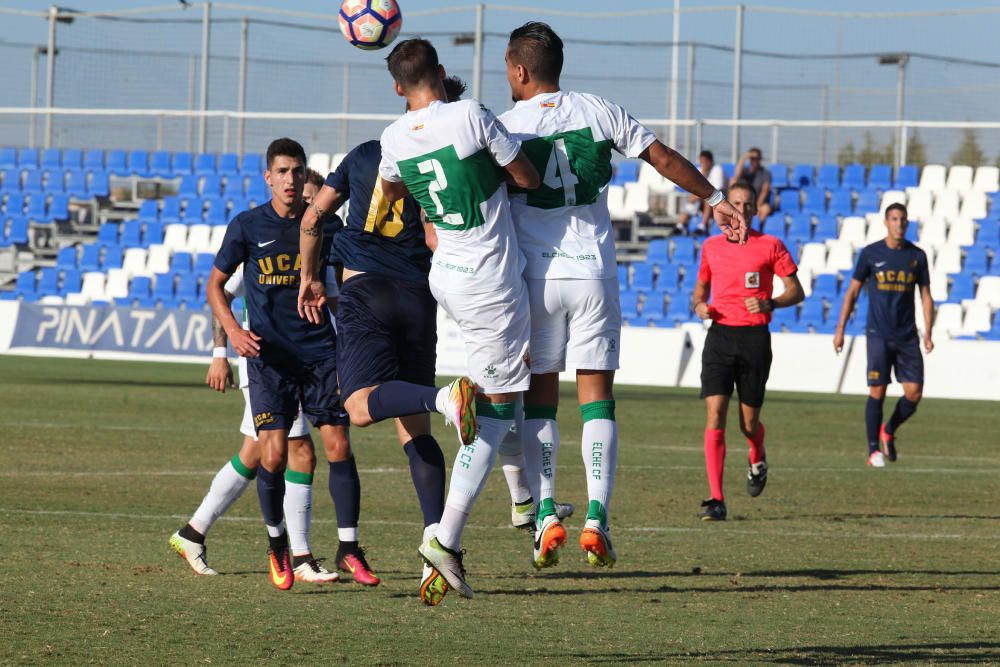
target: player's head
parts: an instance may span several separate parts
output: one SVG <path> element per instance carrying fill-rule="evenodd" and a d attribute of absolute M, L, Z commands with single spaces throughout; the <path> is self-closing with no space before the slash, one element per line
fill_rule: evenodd
<path fill-rule="evenodd" d="M 302 198 L 307 204 L 311 204 L 314 197 L 324 185 L 324 179 L 321 174 L 311 168 L 307 168 L 305 182 L 303 189 Z"/>
<path fill-rule="evenodd" d="M 437 51 L 429 41 L 421 38 L 413 38 L 398 43 L 386 58 L 388 69 L 393 79 L 397 95 L 404 97 L 408 94 L 421 88 L 441 86 L 441 82 L 446 76 L 444 68 L 439 63 Z"/>
<path fill-rule="evenodd" d="M 505 57 L 507 68 L 507 76 L 514 101 L 526 100 L 531 94 L 528 89 L 533 90 L 539 85 L 558 88 L 564 60 L 562 40 L 549 25 L 541 22 L 528 22 L 511 32 Z"/>
<path fill-rule="evenodd" d="M 448 76 L 441 81 L 444 88 L 448 103 L 459 101 L 467 89 L 467 84 L 460 78 L 456 76 Z"/>
<path fill-rule="evenodd" d="M 744 218 L 748 221 L 757 214 L 757 194 L 754 188 L 749 184 L 743 181 L 739 181 L 729 186 L 728 200 L 731 205 L 743 214 Z"/>
<path fill-rule="evenodd" d="M 267 170 L 265 172 L 265 179 L 272 192 L 272 199 L 281 203 L 286 206 L 291 206 L 301 200 L 306 174 L 306 162 L 305 151 L 299 143 L 289 138 L 280 138 L 271 142 L 266 153 Z"/>
<path fill-rule="evenodd" d="M 700 167 L 703 172 L 706 172 L 711 169 L 714 164 L 714 154 L 709 150 L 702 150 L 699 154 L 698 158 Z"/>
<path fill-rule="evenodd" d="M 909 224 L 908 216 L 908 212 L 905 205 L 901 203 L 894 203 L 886 208 L 884 222 L 888 231 L 888 235 L 894 242 L 899 243 L 903 241 Z"/>

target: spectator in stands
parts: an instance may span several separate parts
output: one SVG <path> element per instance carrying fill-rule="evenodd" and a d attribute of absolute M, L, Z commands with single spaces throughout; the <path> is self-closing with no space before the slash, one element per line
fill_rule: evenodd
<path fill-rule="evenodd" d="M 693 216 L 700 215 L 701 219 L 694 232 L 703 235 L 708 233 L 710 222 L 712 218 L 712 208 L 703 200 L 692 194 L 689 194 L 682 213 L 679 219 L 679 224 L 682 230 L 687 230 L 689 221 Z M 699 169 L 716 190 L 726 191 L 726 180 L 724 172 L 721 166 L 715 163 L 713 153 L 709 150 L 702 150 L 698 157 Z"/>
<path fill-rule="evenodd" d="M 753 147 L 741 157 L 736 165 L 734 175 L 730 182 L 730 186 L 740 182 L 746 183 L 752 187 L 757 194 L 757 216 L 762 227 L 766 219 L 772 211 L 769 201 L 771 186 L 771 175 L 768 169 L 762 165 L 762 153 L 759 148 Z"/>
<path fill-rule="evenodd" d="M 311 204 L 314 197 L 324 185 L 325 177 L 313 169 L 307 169 L 306 180 L 303 190 L 303 199 L 307 204 Z"/>

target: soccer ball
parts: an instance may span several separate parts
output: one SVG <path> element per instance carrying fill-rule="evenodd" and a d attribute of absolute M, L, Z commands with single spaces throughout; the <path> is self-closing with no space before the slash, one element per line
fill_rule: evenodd
<path fill-rule="evenodd" d="M 402 25 L 402 14 L 396 0 L 343 0 L 339 15 L 339 25 L 344 36 L 353 46 L 367 50 L 380 49 L 388 45 L 397 37 Z"/>

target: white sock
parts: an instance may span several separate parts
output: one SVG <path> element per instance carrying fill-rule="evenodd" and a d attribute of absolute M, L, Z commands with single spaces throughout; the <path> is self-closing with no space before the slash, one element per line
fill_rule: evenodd
<path fill-rule="evenodd" d="M 585 421 L 583 425 L 582 442 L 582 455 L 586 472 L 589 499 L 599 501 L 606 514 L 608 513 L 615 480 L 618 440 L 617 424 L 614 420 L 597 418 Z"/>
<path fill-rule="evenodd" d="M 358 527 L 352 527 L 342 528 L 338 527 L 338 539 L 342 542 L 358 542 Z"/>
<path fill-rule="evenodd" d="M 446 504 L 442 516 L 442 518 L 434 533 L 434 537 L 436 537 L 441 545 L 453 551 L 459 551 L 461 548 L 461 537 L 469 517 L 469 513 Z"/>
<path fill-rule="evenodd" d="M 533 449 L 538 471 L 538 478 L 539 492 L 536 501 L 555 497 L 556 465 L 560 442 L 559 430 L 555 419 L 545 418 L 525 420 L 525 450 Z"/>
<path fill-rule="evenodd" d="M 443 415 L 448 415 L 448 399 L 450 392 L 450 384 L 439 389 L 435 400 L 435 404 L 437 412 Z"/>
<path fill-rule="evenodd" d="M 439 525 L 438 523 L 434 523 L 425 527 L 423 531 L 423 536 L 422 541 L 427 542 L 434 537 Z"/>
<path fill-rule="evenodd" d="M 524 452 L 522 444 L 523 422 L 523 400 L 520 395 L 515 405 L 515 418 L 514 423 L 500 444 L 499 457 L 512 500 L 516 504 L 524 503 L 533 498 L 530 488 Z"/>
<path fill-rule="evenodd" d="M 292 482 L 286 479 L 283 508 L 289 539 L 289 545 L 293 556 L 305 555 L 311 553 L 310 540 L 312 485 Z"/>
<path fill-rule="evenodd" d="M 231 462 L 227 462 L 214 477 L 206 495 L 189 522 L 191 526 L 201 534 L 206 535 L 216 520 L 245 492 L 251 480 L 239 473 L 233 466 Z"/>
<path fill-rule="evenodd" d="M 284 521 L 280 525 L 276 526 L 272 526 L 265 524 L 269 537 L 275 538 L 280 537 L 285 534 L 286 530 Z"/>

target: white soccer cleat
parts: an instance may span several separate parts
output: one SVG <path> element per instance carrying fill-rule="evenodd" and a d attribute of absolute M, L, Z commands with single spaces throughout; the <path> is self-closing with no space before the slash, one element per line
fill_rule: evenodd
<path fill-rule="evenodd" d="M 423 543 L 417 551 L 427 564 L 439 572 L 444 578 L 449 586 L 454 589 L 463 597 L 472 599 L 474 592 L 465 580 L 465 570 L 463 564 L 463 553 L 450 550 L 441 545 L 435 537 Z"/>
<path fill-rule="evenodd" d="M 186 539 L 180 536 L 178 531 L 173 534 L 169 540 L 169 544 L 172 549 L 185 560 L 194 572 L 199 575 L 208 576 L 216 575 L 219 573 L 207 565 L 207 548 L 204 544 L 200 544 Z"/>
<path fill-rule="evenodd" d="M 886 466 L 884 454 L 880 451 L 875 451 L 870 454 L 867 461 L 867 466 L 875 468 L 883 468 Z"/>
<path fill-rule="evenodd" d="M 311 583 L 328 583 L 338 581 L 340 577 L 338 573 L 329 571 L 324 567 L 316 559 L 312 559 L 294 568 L 294 576 L 296 581 Z"/>

